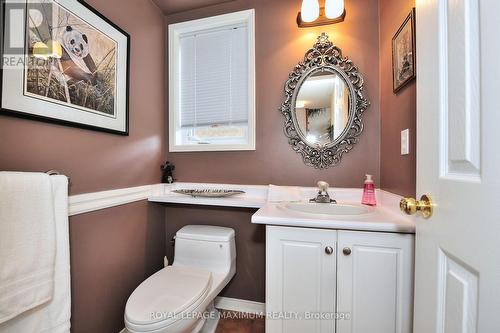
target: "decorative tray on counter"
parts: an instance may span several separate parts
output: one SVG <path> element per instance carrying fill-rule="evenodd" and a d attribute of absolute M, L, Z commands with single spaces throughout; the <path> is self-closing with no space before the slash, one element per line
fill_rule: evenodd
<path fill-rule="evenodd" d="M 232 196 L 246 193 L 244 191 L 238 190 L 216 189 L 179 189 L 177 190 L 173 190 L 172 192 L 180 194 L 187 195 L 194 197 L 204 197 L 219 198 Z"/>

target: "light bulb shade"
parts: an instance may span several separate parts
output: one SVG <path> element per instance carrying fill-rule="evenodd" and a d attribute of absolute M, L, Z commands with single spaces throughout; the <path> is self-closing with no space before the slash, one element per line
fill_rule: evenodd
<path fill-rule="evenodd" d="M 326 0 L 325 3 L 325 16 L 330 19 L 334 19 L 339 17 L 343 15 L 345 8 L 344 4 L 344 0 Z"/>
<path fill-rule="evenodd" d="M 50 40 L 46 43 L 44 43 L 40 41 L 35 43 L 33 46 L 33 56 L 41 59 L 56 58 L 58 59 L 62 57 L 62 47 L 60 43 L 56 41 L 52 40 Z"/>
<path fill-rule="evenodd" d="M 49 56 L 55 58 L 60 59 L 62 56 L 62 45 L 57 41 L 53 40 L 49 40 L 47 43 L 47 45 L 49 49 Z"/>
<path fill-rule="evenodd" d="M 37 58 L 43 59 L 47 59 L 49 54 L 49 50 L 48 46 L 44 43 L 40 41 L 38 42 L 36 42 L 33 46 L 33 56 Z"/>
<path fill-rule="evenodd" d="M 312 22 L 316 20 L 319 16 L 319 11 L 320 9 L 318 0 L 302 0 L 301 13 L 301 17 L 304 22 Z"/>
<path fill-rule="evenodd" d="M 295 107 L 298 108 L 304 108 L 306 105 L 306 101 L 297 100 L 296 103 Z"/>

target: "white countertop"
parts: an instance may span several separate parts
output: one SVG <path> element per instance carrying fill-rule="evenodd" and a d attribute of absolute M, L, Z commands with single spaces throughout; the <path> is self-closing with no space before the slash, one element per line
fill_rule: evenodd
<path fill-rule="evenodd" d="M 283 204 L 277 203 L 269 203 L 255 213 L 252 217 L 252 223 L 259 224 L 277 225 L 295 227 L 302 227 L 328 229 L 357 230 L 364 231 L 406 233 L 415 233 L 415 225 L 411 220 L 400 216 L 383 207 L 377 207 L 371 212 L 367 214 L 350 216 L 341 216 L 315 215 L 289 210 Z M 340 202 L 344 204 L 357 204 L 352 202 Z"/>
<path fill-rule="evenodd" d="M 260 208 L 264 206 L 267 200 L 267 190 L 268 186 L 258 185 L 244 185 L 222 184 L 198 183 L 180 183 L 164 184 L 162 188 L 157 188 L 154 194 L 147 199 L 151 202 L 182 204 L 186 204 L 212 206 L 239 207 L 246 208 Z M 193 197 L 172 192 L 177 189 L 205 189 L 208 188 L 223 189 L 242 190 L 246 192 L 244 194 L 223 198 L 217 198 Z"/>
<path fill-rule="evenodd" d="M 378 200 L 377 205 L 370 213 L 352 216 L 341 216 L 315 215 L 293 211 L 285 207 L 284 203 L 271 202 L 267 201 L 269 187 L 264 185 L 241 185 L 197 183 L 174 183 L 156 187 L 148 200 L 152 202 L 212 206 L 254 208 L 260 208 L 252 217 L 252 223 L 298 227 L 320 228 L 403 233 L 415 233 L 415 224 L 412 218 L 402 214 L 399 210 L 399 204 L 400 196 L 381 190 L 377 190 L 376 195 Z M 210 188 L 244 190 L 245 194 L 224 198 L 196 198 L 171 192 L 176 189 L 203 189 Z M 340 204 L 359 204 L 362 194 L 362 189 L 330 188 L 329 193 Z M 315 196 L 317 190 L 312 187 L 298 187 L 299 191 L 305 202 Z"/>

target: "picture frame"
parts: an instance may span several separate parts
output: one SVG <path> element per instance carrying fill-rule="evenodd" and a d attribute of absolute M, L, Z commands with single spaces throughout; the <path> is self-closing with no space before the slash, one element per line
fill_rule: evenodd
<path fill-rule="evenodd" d="M 415 8 L 413 8 L 400 27 L 392 39 L 392 67 L 393 71 L 392 75 L 393 79 L 393 89 L 394 93 L 397 93 L 416 77 L 416 49 L 415 16 Z"/>
<path fill-rule="evenodd" d="M 129 99 L 130 35 L 82 0 L 2 0 L 1 5 L 0 52 L 2 63 L 0 70 L 0 115 L 6 115 L 129 136 Z"/>

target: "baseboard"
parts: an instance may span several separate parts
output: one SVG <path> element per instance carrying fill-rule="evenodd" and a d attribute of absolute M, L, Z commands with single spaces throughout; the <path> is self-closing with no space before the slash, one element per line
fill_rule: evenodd
<path fill-rule="evenodd" d="M 257 314 L 265 314 L 265 304 L 263 303 L 252 301 L 233 298 L 223 297 L 217 297 L 215 300 L 215 307 L 218 309 L 227 310 L 246 313 Z"/>

